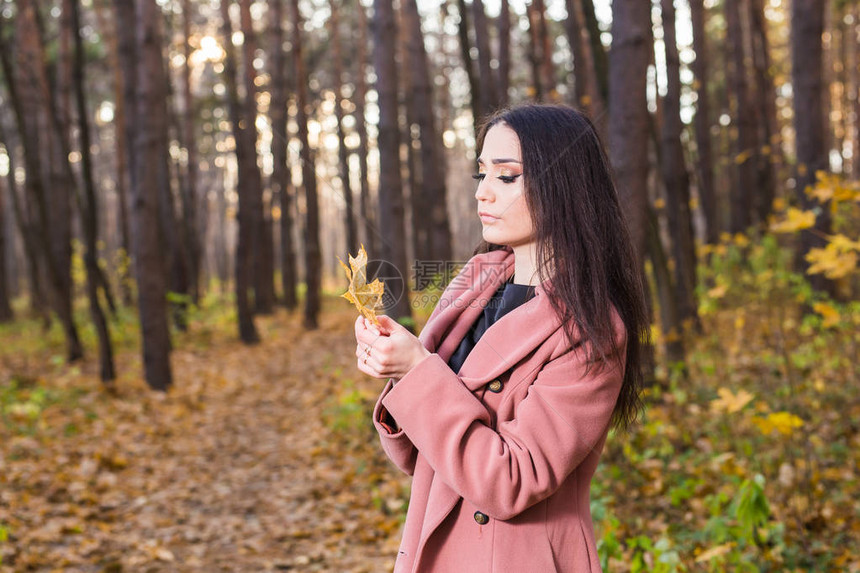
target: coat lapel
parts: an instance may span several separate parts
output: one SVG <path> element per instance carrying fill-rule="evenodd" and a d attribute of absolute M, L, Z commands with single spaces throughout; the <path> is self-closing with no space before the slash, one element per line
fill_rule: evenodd
<path fill-rule="evenodd" d="M 513 273 L 513 253 L 506 248 L 475 256 L 448 285 L 419 337 L 427 349 L 438 354 L 447 362 L 471 326 L 483 310 L 479 301 L 488 299 L 503 281 Z"/>
<path fill-rule="evenodd" d="M 529 354 L 539 347 L 555 332 L 560 328 L 561 323 L 551 305 L 543 285 L 535 285 L 535 296 L 502 317 L 487 329 L 467 356 L 458 374 L 464 385 L 471 390 L 475 390 L 512 368 Z"/>
<path fill-rule="evenodd" d="M 495 292 L 514 273 L 514 253 L 507 247 L 477 256 L 453 279 L 437 305 L 440 309 L 421 332 L 419 338 L 428 350 L 436 353 L 447 362 Z M 530 352 L 537 348 L 560 327 L 560 322 L 546 295 L 547 282 L 535 286 L 535 296 L 505 315 L 485 331 L 465 360 L 458 374 L 469 389 L 474 390 L 511 368 Z"/>

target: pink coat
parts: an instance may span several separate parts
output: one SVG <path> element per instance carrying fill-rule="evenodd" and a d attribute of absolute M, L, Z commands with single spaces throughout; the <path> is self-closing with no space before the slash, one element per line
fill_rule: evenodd
<path fill-rule="evenodd" d="M 413 476 L 411 496 L 394 572 L 542 573 L 553 572 L 601 572 L 590 511 L 589 486 L 608 432 L 609 422 L 623 379 L 625 339 L 623 323 L 615 312 L 615 325 L 621 352 L 609 367 L 584 373 L 583 353 L 572 351 L 542 285 L 535 286 L 535 296 L 504 316 L 484 333 L 456 374 L 446 363 L 497 288 L 513 274 L 514 254 L 509 248 L 473 256 L 457 277 L 449 284 L 418 338 L 431 353 L 394 385 L 389 379 L 376 405 L 373 417 L 385 452 L 400 469 Z M 397 423 L 396 433 L 390 433 L 379 421 L 387 410 Z"/>

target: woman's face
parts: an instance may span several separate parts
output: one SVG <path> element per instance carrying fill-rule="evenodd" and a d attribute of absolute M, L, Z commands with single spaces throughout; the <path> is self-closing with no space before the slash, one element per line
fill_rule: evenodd
<path fill-rule="evenodd" d="M 515 247 L 534 242 L 534 230 L 524 195 L 524 189 L 521 152 L 518 136 L 510 127 L 500 122 L 489 129 L 484 140 L 483 148 L 478 159 L 478 174 L 474 176 L 479 182 L 475 195 L 477 202 L 477 210 L 482 223 L 482 238 L 490 243 Z"/>

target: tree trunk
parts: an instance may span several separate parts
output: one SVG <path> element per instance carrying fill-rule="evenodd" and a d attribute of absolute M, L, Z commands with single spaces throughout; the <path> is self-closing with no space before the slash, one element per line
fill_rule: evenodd
<path fill-rule="evenodd" d="M 479 113 L 482 118 L 489 116 L 496 110 L 499 104 L 498 90 L 496 83 L 496 75 L 492 70 L 490 62 L 492 58 L 487 18 L 482 0 L 472 0 L 472 16 L 474 21 L 475 43 L 478 53 L 478 68 L 481 87 L 481 108 Z"/>
<path fill-rule="evenodd" d="M 473 119 L 473 129 L 476 137 L 480 128 L 480 123 L 485 109 L 484 100 L 487 96 L 483 92 L 483 87 L 475 70 L 475 64 L 471 54 L 471 42 L 469 38 L 469 19 L 467 6 L 464 0 L 457 0 L 459 15 L 458 34 L 461 51 L 461 55 L 469 83 L 470 89 L 470 97 Z"/>
<path fill-rule="evenodd" d="M 731 211 L 731 233 L 744 233 L 753 222 L 753 210 L 755 206 L 757 151 L 755 120 L 750 100 L 741 19 L 740 0 L 725 0 L 725 14 L 727 26 L 727 34 L 726 39 L 730 53 L 729 71 L 730 77 L 729 85 L 733 103 L 732 123 L 736 130 L 736 136 L 732 138 L 733 146 L 732 151 L 734 162 L 737 166 L 737 183 L 732 186 L 730 195 Z"/>
<path fill-rule="evenodd" d="M 214 241 L 215 245 L 215 258 L 216 270 L 221 288 L 221 294 L 225 296 L 229 288 L 235 288 L 235 284 L 231 287 L 230 283 L 230 277 L 235 275 L 235 270 L 230 267 L 231 260 L 235 262 L 235 256 L 232 260 L 228 252 L 227 240 L 223 231 L 226 227 L 228 204 L 226 196 L 226 184 L 223 169 L 218 169 L 216 177 L 217 200 L 216 207 L 216 219 L 218 232 L 216 233 Z"/>
<path fill-rule="evenodd" d="M 115 5 L 124 17 L 134 17 L 135 27 L 117 29 L 121 35 L 136 33 L 136 66 L 130 69 L 124 66 L 126 74 L 136 73 L 136 120 L 134 124 L 136 139 L 134 148 L 136 173 L 133 189 L 132 232 L 135 267 L 138 286 L 138 301 L 142 334 L 144 371 L 147 383 L 154 390 L 165 391 L 173 384 L 170 363 L 170 336 L 167 313 L 167 272 L 164 265 L 163 246 L 159 229 L 159 207 L 161 191 L 157 166 L 164 161 L 161 139 L 167 128 L 167 119 L 163 100 L 164 70 L 161 27 L 162 13 L 158 4 L 150 0 L 136 0 L 134 15 L 128 13 L 127 0 L 116 0 Z"/>
<path fill-rule="evenodd" d="M 610 53 L 609 80 L 610 89 L 609 106 L 610 112 L 609 133 L 610 157 L 615 170 L 620 202 L 625 208 L 625 214 L 639 261 L 643 262 L 647 247 L 647 195 L 649 118 L 646 103 L 646 78 L 649 56 L 652 46 L 650 7 L 648 3 L 630 0 L 626 1 L 617 0 L 613 4 L 613 41 Z"/>
<path fill-rule="evenodd" d="M 609 63 L 606 49 L 603 45 L 599 35 L 601 34 L 595 12 L 593 0 L 576 0 L 582 2 L 582 8 L 591 49 L 594 65 L 595 73 L 598 83 L 599 91 L 604 102 L 609 101 Z"/>
<path fill-rule="evenodd" d="M 828 156 L 828 170 L 830 170 L 829 154 L 835 147 L 835 135 L 831 119 L 832 109 L 832 87 L 835 82 L 833 61 L 834 57 L 833 50 L 833 42 L 834 32 L 833 19 L 834 3 L 830 0 L 820 0 L 823 7 L 823 22 L 822 29 L 828 32 L 822 38 L 822 45 L 821 86 L 822 92 L 821 96 L 822 110 L 825 122 L 824 139 L 824 146 Z"/>
<path fill-rule="evenodd" d="M 588 32 L 585 26 L 584 16 L 580 0 L 566 0 L 568 16 L 564 23 L 574 61 L 574 67 L 575 87 L 573 101 L 577 106 L 582 108 L 595 124 L 602 139 L 607 141 L 608 118 L 606 114 L 605 101 L 600 91 L 598 79 L 596 75 L 595 62 L 592 47 L 588 39 Z"/>
<path fill-rule="evenodd" d="M 500 12 L 498 18 L 498 37 L 499 47 L 498 51 L 497 98 L 500 107 L 508 105 L 509 101 L 508 93 L 510 84 L 510 74 L 511 56 L 510 51 L 511 22 L 510 11 L 508 0 L 501 0 L 500 5 Z"/>
<path fill-rule="evenodd" d="M 826 120 L 823 112 L 822 91 L 822 40 L 824 13 L 824 4 L 818 0 L 793 0 L 791 7 L 791 50 L 792 72 L 791 76 L 794 98 L 794 127 L 796 142 L 796 195 L 800 206 L 807 210 L 819 207 L 819 202 L 805 193 L 806 187 L 814 185 L 816 171 L 828 169 L 828 157 L 825 145 Z M 826 242 L 823 236 L 830 233 L 831 216 L 828 202 L 822 205 L 816 219 L 814 228 L 801 232 L 795 262 L 803 273 L 810 267 L 804 256 L 813 248 L 823 248 Z M 819 273 L 808 277 L 814 288 L 832 293 L 834 284 Z"/>
<path fill-rule="evenodd" d="M 0 178 L 0 323 L 9 323 L 15 318 L 9 300 L 9 293 L 7 287 L 8 279 L 6 271 L 6 253 L 7 245 L 6 240 L 8 229 L 5 222 L 9 220 L 7 216 L 5 202 L 3 181 Z"/>
<path fill-rule="evenodd" d="M 197 146 L 195 134 L 195 112 L 193 95 L 191 91 L 191 68 L 190 61 L 192 53 L 191 36 L 192 5 L 190 0 L 183 0 L 182 6 L 183 18 L 183 37 L 184 61 L 182 69 L 183 123 L 182 137 L 187 156 L 187 161 L 183 207 L 183 225 L 185 233 L 185 244 L 188 251 L 189 270 L 188 274 L 190 295 L 195 304 L 199 304 L 200 296 L 200 280 L 202 248 L 200 232 L 198 226 L 199 193 L 198 188 L 198 165 Z"/>
<path fill-rule="evenodd" d="M 535 101 L 542 101 L 544 98 L 544 92 L 542 84 L 541 67 L 541 58 L 540 39 L 538 31 L 538 16 L 534 1 L 526 5 L 526 11 L 528 26 L 529 41 L 527 51 L 530 68 L 530 72 L 532 85 L 528 95 Z"/>
<path fill-rule="evenodd" d="M 283 9 L 283 0 L 270 0 L 271 66 L 270 74 L 272 79 L 271 102 L 269 110 L 273 133 L 272 145 L 273 169 L 270 181 L 272 197 L 278 199 L 280 210 L 281 277 L 284 307 L 291 310 L 297 307 L 296 282 L 295 248 L 293 244 L 293 198 L 290 191 L 291 179 L 287 156 L 288 143 L 287 120 L 287 53 L 284 48 Z"/>
<path fill-rule="evenodd" d="M 116 194 L 118 199 L 117 217 L 122 259 L 117 269 L 120 296 L 123 304 L 130 307 L 133 303 L 132 286 L 132 278 L 129 271 L 131 250 L 128 214 L 128 198 L 131 181 L 129 163 L 129 147 L 134 145 L 129 142 L 127 131 L 128 114 L 125 93 L 126 88 L 120 62 L 120 50 L 116 26 L 111 27 L 105 13 L 107 9 L 106 0 L 100 0 L 94 4 L 102 35 L 109 47 L 108 57 L 113 79 L 114 111 L 114 140 L 116 144 Z"/>
<path fill-rule="evenodd" d="M 559 101 L 559 96 L 556 85 L 554 68 L 552 60 L 554 43 L 547 22 L 544 0 L 533 0 L 537 23 L 537 36 L 539 48 L 540 59 L 539 64 L 540 70 L 541 84 L 547 101 L 551 102 L 555 102 Z"/>
<path fill-rule="evenodd" d="M 851 174 L 854 181 L 860 181 L 860 48 L 858 38 L 860 34 L 860 6 L 854 4 L 851 10 L 853 24 L 847 28 L 851 40 L 848 45 L 850 49 L 849 68 L 849 74 L 850 96 L 848 102 L 849 110 L 853 109 L 852 162 Z"/>
<path fill-rule="evenodd" d="M 30 291 L 31 305 L 36 314 L 46 324 L 50 318 L 46 311 L 46 296 L 41 278 L 39 256 L 40 242 L 36 236 L 38 223 L 33 221 L 28 212 L 18 191 L 17 184 L 15 178 L 16 166 L 15 153 L 11 152 L 15 148 L 4 127 L 0 120 L 0 142 L 6 149 L 8 161 L 8 187 L 15 221 L 22 239 L 28 280 L 30 284 Z M 24 184 L 30 187 L 30 177 Z M 16 99 L 10 96 L 14 107 Z M 14 84 L 14 78 L 10 87 L 10 93 Z M 0 51 L 4 47 L 0 41 Z M 34 196 L 33 192 L 29 192 L 30 197 Z M 3 58 L 4 54 L 0 52 L 0 58 Z"/>
<path fill-rule="evenodd" d="M 235 50 L 232 42 L 233 30 L 229 12 L 230 1 L 224 0 L 221 4 L 221 10 L 225 56 L 224 61 L 224 76 L 228 100 L 228 108 L 231 119 L 238 170 L 237 190 L 238 200 L 238 238 L 235 255 L 235 288 L 240 340 L 247 344 L 256 344 L 260 339 L 254 322 L 249 299 L 249 292 L 252 286 L 252 271 L 253 267 L 250 250 L 253 243 L 253 221 L 250 204 L 254 200 L 248 195 L 253 183 L 247 179 L 254 176 L 248 168 L 249 159 L 247 155 L 254 147 L 247 144 L 249 139 L 247 132 L 252 127 L 243 112 L 238 93 L 238 74 Z"/>
<path fill-rule="evenodd" d="M 91 316 L 98 336 L 100 361 L 100 375 L 103 383 L 110 386 L 116 377 L 111 343 L 106 318 L 99 299 L 100 270 L 98 265 L 97 238 L 98 225 L 97 216 L 98 211 L 92 163 L 90 132 L 85 94 L 85 66 L 83 40 L 80 31 L 80 11 L 79 0 L 70 0 L 63 7 L 71 10 L 69 23 L 74 41 L 74 50 L 72 82 L 77 105 L 78 131 L 80 139 L 81 168 L 84 191 L 83 196 L 76 194 L 80 213 L 81 229 L 84 236 L 84 264 L 86 271 L 86 289 L 89 302 Z"/>
<path fill-rule="evenodd" d="M 359 28 L 357 54 L 356 60 L 358 69 L 355 82 L 356 87 L 354 96 L 356 128 L 359 138 L 357 153 L 359 163 L 360 207 L 363 222 L 366 248 L 369 252 L 379 253 L 379 228 L 376 222 L 376 211 L 373 198 L 370 193 L 367 158 L 368 152 L 368 140 L 365 113 L 365 103 L 367 90 L 366 73 L 365 69 L 368 61 L 367 47 L 369 39 L 368 35 L 367 14 L 362 4 L 357 1 L 356 8 L 358 15 Z"/>
<path fill-rule="evenodd" d="M 397 71 L 395 56 L 396 30 L 392 0 L 374 0 L 374 67 L 376 71 L 379 108 L 378 144 L 380 160 L 379 203 L 379 219 L 381 223 L 381 259 L 394 267 L 390 272 L 384 269 L 382 278 L 385 285 L 386 296 L 384 301 L 386 313 L 394 319 L 411 318 L 411 307 L 404 277 L 408 277 L 406 262 L 403 193 L 399 152 L 400 145 L 398 124 Z"/>
<path fill-rule="evenodd" d="M 26 78 L 20 91 L 16 79 L 16 72 L 9 57 L 11 52 L 2 40 L 4 30 L 0 30 L 0 60 L 7 83 L 10 102 L 20 131 L 25 163 L 26 185 L 34 203 L 37 227 L 32 236 L 36 243 L 36 252 L 40 253 L 47 275 L 52 305 L 62 324 L 66 338 L 68 362 L 72 362 L 82 357 L 83 352 L 73 315 L 71 302 L 72 284 L 68 266 L 58 256 L 57 240 L 51 237 L 64 236 L 58 233 L 49 216 L 48 201 L 36 129 L 28 120 L 40 116 L 50 118 L 51 114 L 46 97 L 49 91 L 44 73 L 44 57 L 41 50 L 41 31 L 37 21 L 38 13 L 30 0 L 19 2 L 19 38 L 29 43 L 28 50 L 19 47 L 19 72 Z M 56 211 L 63 212 L 67 204 L 62 197 L 57 197 L 52 206 L 56 203 Z M 54 135 L 49 127 L 40 131 L 48 136 Z M 63 193 L 66 189 L 61 186 L 54 193 Z M 67 244 L 63 251 L 67 253 L 71 250 Z"/>
<path fill-rule="evenodd" d="M 171 128 L 177 139 L 182 139 L 179 119 L 173 107 L 174 100 L 172 82 L 167 59 L 163 58 L 162 85 L 160 99 L 164 115 L 167 119 L 165 129 L 159 139 L 161 161 L 157 165 L 159 185 L 159 218 L 164 242 L 168 273 L 169 308 L 173 324 L 181 331 L 186 331 L 188 326 L 188 255 L 182 222 L 178 216 L 175 199 L 178 195 L 182 201 L 184 196 L 181 190 L 183 185 L 183 178 L 181 170 L 170 154 L 171 142 L 174 138 L 171 133 Z M 163 36 L 173 38 L 172 17 L 168 15 L 164 20 L 166 28 Z M 178 183 L 180 191 L 177 195 L 174 191 L 174 180 Z"/>
<path fill-rule="evenodd" d="M 663 121 L 661 127 L 662 152 L 661 163 L 667 198 L 667 212 L 673 250 L 676 293 L 681 321 L 689 321 L 700 329 L 695 291 L 696 283 L 696 256 L 690 205 L 689 179 L 681 140 L 683 127 L 680 114 L 681 81 L 680 76 L 680 62 L 675 33 L 675 13 L 673 0 L 661 0 L 667 80 L 667 92 L 663 100 Z"/>
<path fill-rule="evenodd" d="M 669 269 L 668 261 L 660 237 L 659 225 L 656 213 L 648 205 L 647 210 L 647 225 L 648 254 L 652 264 L 652 270 L 659 303 L 660 323 L 662 327 L 666 360 L 669 365 L 685 364 L 686 360 L 684 343 L 679 307 L 679 302 Z"/>
<path fill-rule="evenodd" d="M 356 221 L 354 211 L 354 203 L 349 171 L 348 152 L 345 141 L 345 137 L 342 90 L 344 84 L 341 42 L 341 34 L 338 17 L 339 9 L 336 0 L 330 0 L 331 14 L 330 18 L 332 54 L 334 74 L 335 112 L 337 123 L 339 170 L 339 178 L 341 182 L 341 189 L 345 202 L 344 214 L 346 233 L 346 250 L 350 253 L 357 253 L 359 248 Z"/>
<path fill-rule="evenodd" d="M 434 106 L 432 75 L 429 61 L 421 31 L 419 14 L 416 0 L 402 0 L 401 6 L 404 14 L 403 20 L 406 28 L 404 35 L 410 38 L 408 46 L 409 56 L 406 64 L 411 71 L 412 87 L 407 103 L 413 107 L 413 116 L 418 127 L 420 143 L 421 191 L 424 197 L 422 204 L 428 209 L 419 213 L 419 217 L 428 217 L 428 245 L 425 255 L 427 259 L 447 261 L 452 257 L 451 237 L 447 212 L 447 194 L 445 180 L 445 166 L 444 145 L 433 114 Z M 416 250 L 416 259 L 420 257 Z"/>
<path fill-rule="evenodd" d="M 416 88 L 409 44 L 414 38 L 407 38 L 406 10 L 401 1 L 401 11 L 395 15 L 397 29 L 400 31 L 397 36 L 398 53 L 396 60 L 400 62 L 401 70 L 399 77 L 398 109 L 405 110 L 406 123 L 401 125 L 401 150 L 405 148 L 406 162 L 401 171 L 406 177 L 404 192 L 404 219 L 409 222 L 406 226 L 407 247 L 406 251 L 407 261 L 428 260 L 430 243 L 430 220 L 425 215 L 429 208 L 430 204 L 423 188 L 423 176 L 419 174 L 419 165 L 418 150 L 421 144 L 420 135 L 416 133 L 418 129 L 417 116 L 421 113 L 416 109 L 414 93 Z M 372 273 L 376 270 L 371 268 L 368 272 Z"/>
<path fill-rule="evenodd" d="M 302 163 L 302 185 L 304 189 L 306 209 L 304 231 L 304 249 L 306 293 L 304 310 L 303 325 L 306 329 L 316 329 L 318 325 L 318 317 L 321 307 L 321 258 L 318 202 L 315 161 L 308 139 L 308 112 L 307 78 L 301 47 L 302 38 L 301 34 L 302 20 L 297 0 L 291 0 L 293 28 L 293 52 L 295 74 L 298 135 L 301 147 L 300 155 Z"/>
<path fill-rule="evenodd" d="M 847 65 L 849 65 L 850 57 L 849 41 L 853 40 L 851 33 L 853 25 L 846 22 L 849 18 L 849 10 L 847 5 L 839 5 L 835 17 L 834 35 L 833 40 L 834 50 L 837 54 L 838 63 L 834 68 L 834 80 L 841 88 L 840 93 L 836 100 L 839 110 L 838 119 L 834 128 L 835 134 L 837 139 L 836 148 L 840 157 L 840 171 L 845 178 L 850 177 L 851 166 L 850 157 L 846 152 L 850 142 L 850 130 L 851 118 L 849 112 L 849 86 Z"/>
<path fill-rule="evenodd" d="M 756 154 L 757 162 L 756 172 L 757 178 L 755 203 L 757 218 L 760 224 L 765 225 L 772 210 L 772 204 L 776 194 L 776 165 L 780 163 L 780 140 L 776 112 L 776 93 L 771 72 L 770 49 L 765 27 L 764 9 L 762 0 L 750 0 L 749 10 L 752 53 L 752 59 L 756 80 L 754 87 L 756 93 L 754 111 L 756 118 L 755 123 L 758 129 L 757 139 L 760 145 Z"/>
<path fill-rule="evenodd" d="M 705 10 L 703 0 L 690 0 L 694 50 L 696 55 L 692 68 L 695 77 L 694 86 L 697 96 L 694 122 L 697 157 L 695 163 L 698 182 L 698 193 L 705 222 L 705 241 L 710 244 L 715 244 L 719 241 L 720 227 L 719 229 L 710 130 L 711 126 L 710 115 L 710 99 L 708 90 L 709 66 L 709 53 L 705 31 Z"/>
<path fill-rule="evenodd" d="M 256 86 L 257 73 L 254 66 L 256 55 L 256 37 L 250 10 L 251 0 L 239 0 L 240 14 L 240 24 L 244 39 L 242 45 L 245 93 L 244 106 L 244 118 L 246 122 L 245 137 L 243 144 L 246 148 L 245 159 L 247 202 L 249 224 L 251 228 L 250 253 L 253 282 L 255 313 L 271 314 L 274 306 L 273 272 L 270 225 L 264 211 L 262 178 L 257 162 L 257 134 L 256 121 L 257 117 Z"/>

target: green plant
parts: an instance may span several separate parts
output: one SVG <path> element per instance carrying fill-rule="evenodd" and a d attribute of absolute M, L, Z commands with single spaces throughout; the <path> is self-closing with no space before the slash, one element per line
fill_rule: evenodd
<path fill-rule="evenodd" d="M 8 541 L 9 533 L 7 526 L 0 522 L 0 545 Z M 2 551 L 0 554 L 0 565 L 2 565 L 3 559 Z"/>
<path fill-rule="evenodd" d="M 763 543 L 758 531 L 767 523 L 770 513 L 769 505 L 764 492 L 765 479 L 763 475 L 757 473 L 753 478 L 744 480 L 735 499 L 731 505 L 731 510 L 739 525 L 746 541 L 757 545 Z"/>

